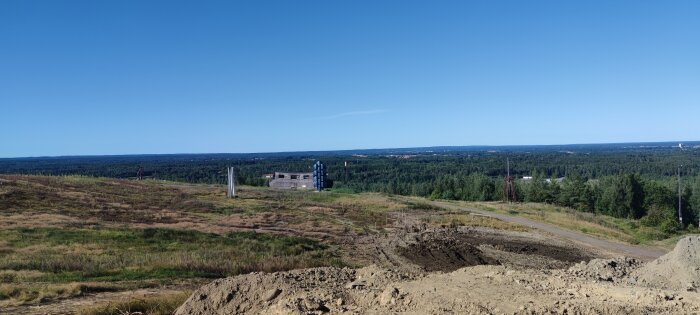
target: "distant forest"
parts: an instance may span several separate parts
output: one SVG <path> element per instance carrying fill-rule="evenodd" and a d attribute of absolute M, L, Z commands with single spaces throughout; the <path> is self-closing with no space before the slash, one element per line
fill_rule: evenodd
<path fill-rule="evenodd" d="M 684 223 L 691 223 L 697 227 L 700 211 L 700 143 L 685 143 L 685 149 L 679 148 L 677 143 L 647 143 L 641 144 L 493 147 L 450 147 L 374 150 L 250 154 L 198 154 L 58 157 L 0 159 L 0 173 L 58 175 L 81 175 L 120 178 L 135 178 L 138 169 L 142 167 L 144 177 L 166 180 L 196 183 L 225 184 L 227 166 L 235 166 L 238 184 L 261 186 L 268 184 L 263 174 L 278 171 L 310 171 L 315 159 L 324 162 L 334 189 L 356 192 L 381 192 L 391 194 L 423 196 L 432 198 L 474 201 L 501 200 L 507 159 L 511 161 L 511 174 L 515 177 L 517 196 L 520 201 L 551 203 L 587 212 L 603 213 L 616 217 L 639 219 L 640 224 L 657 227 L 668 233 L 683 228 L 678 223 L 678 187 L 677 172 L 680 165 L 682 214 Z M 531 180 L 523 181 L 522 176 L 532 176 Z"/>

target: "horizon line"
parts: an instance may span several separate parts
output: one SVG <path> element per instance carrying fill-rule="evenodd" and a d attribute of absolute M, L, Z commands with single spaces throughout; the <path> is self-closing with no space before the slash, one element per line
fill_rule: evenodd
<path fill-rule="evenodd" d="M 115 157 L 138 156 L 155 156 L 178 155 L 238 155 L 271 154 L 298 153 L 315 153 L 338 152 L 367 151 L 390 150 L 424 149 L 439 148 L 475 148 L 479 147 L 490 148 L 534 147 L 576 146 L 607 145 L 643 144 L 700 143 L 700 140 L 690 140 L 686 141 L 657 141 L 635 142 L 615 142 L 583 143 L 551 144 L 518 144 L 496 145 L 445 145 L 427 146 L 405 147 L 366 148 L 344 149 L 283 151 L 244 152 L 197 152 L 163 153 L 136 153 L 114 154 L 93 154 L 71 155 L 58 155 L 26 156 L 0 157 L 0 160 L 19 159 L 61 158 L 74 157 Z"/>

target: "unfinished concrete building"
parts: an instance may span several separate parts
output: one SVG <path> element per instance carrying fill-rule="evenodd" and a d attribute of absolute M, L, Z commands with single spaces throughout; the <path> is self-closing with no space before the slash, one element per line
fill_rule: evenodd
<path fill-rule="evenodd" d="M 270 181 L 269 185 L 274 188 L 293 189 L 313 189 L 313 173 L 305 173 L 283 172 L 274 172 L 273 178 Z"/>

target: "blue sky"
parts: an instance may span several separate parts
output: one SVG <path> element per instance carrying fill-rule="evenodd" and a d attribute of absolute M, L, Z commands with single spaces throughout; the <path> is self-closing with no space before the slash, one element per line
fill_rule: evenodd
<path fill-rule="evenodd" d="M 700 128 L 700 1 L 186 1 L 6 1 L 0 1 L 0 157 L 100 154 L 254 152 L 458 145 L 546 144 L 699 140 Z"/>

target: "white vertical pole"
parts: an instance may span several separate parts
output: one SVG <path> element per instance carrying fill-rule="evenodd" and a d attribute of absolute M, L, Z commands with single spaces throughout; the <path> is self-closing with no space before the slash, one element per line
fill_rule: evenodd
<path fill-rule="evenodd" d="M 235 195 L 235 183 L 234 168 L 232 167 L 228 167 L 227 170 L 228 175 L 227 178 L 228 183 L 227 192 L 227 197 L 232 199 Z"/>

